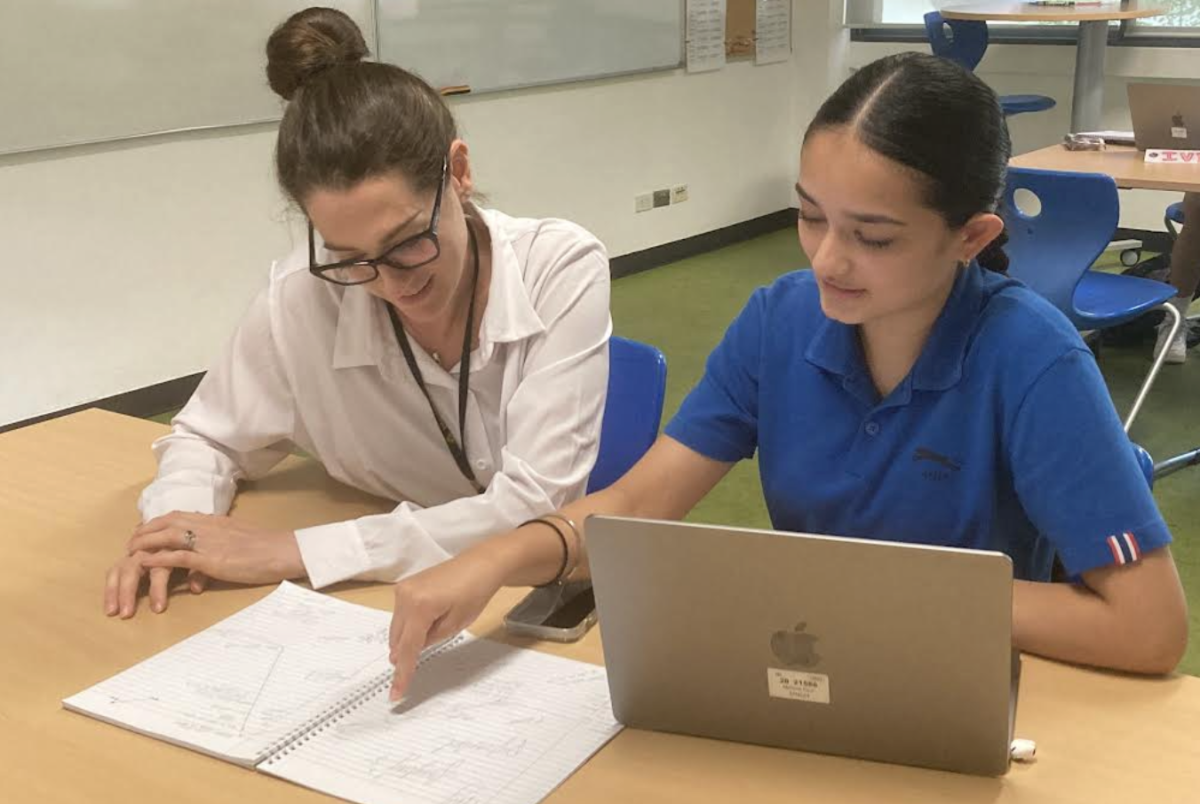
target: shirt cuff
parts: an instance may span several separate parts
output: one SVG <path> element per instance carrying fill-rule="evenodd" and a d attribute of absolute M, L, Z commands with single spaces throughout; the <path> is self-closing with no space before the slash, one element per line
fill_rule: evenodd
<path fill-rule="evenodd" d="M 181 487 L 143 495 L 138 505 L 144 522 L 176 511 L 193 513 L 208 514 L 216 513 L 213 493 L 211 489 L 192 487 Z"/>
<path fill-rule="evenodd" d="M 308 578 L 313 589 L 317 589 L 352 578 L 365 572 L 371 567 L 370 557 L 354 522 L 348 521 L 297 530 L 296 537 Z"/>

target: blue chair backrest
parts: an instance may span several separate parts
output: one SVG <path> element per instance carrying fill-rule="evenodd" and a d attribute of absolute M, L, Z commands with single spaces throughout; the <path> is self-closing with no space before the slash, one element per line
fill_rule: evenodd
<path fill-rule="evenodd" d="M 1139 465 L 1149 486 L 1153 489 L 1154 477 L 1154 462 L 1147 450 L 1135 443 L 1132 446 Z"/>
<path fill-rule="evenodd" d="M 1005 248 L 1010 260 L 1009 275 L 1021 281 L 1048 300 L 1076 324 L 1080 324 L 1074 301 L 1075 288 L 1084 274 L 1107 247 L 1117 226 L 1119 215 L 1119 199 L 1116 185 L 1110 175 L 1010 168 L 999 214 L 1005 219 L 1009 241 Z"/>
<path fill-rule="evenodd" d="M 644 454 L 657 438 L 663 409 L 666 385 L 666 359 L 657 348 L 613 335 L 609 343 L 609 376 L 607 397 L 596 464 L 591 474 L 587 490 L 591 493 L 606 488 L 626 473 Z"/>
<path fill-rule="evenodd" d="M 970 71 L 974 71 L 983 58 L 988 46 L 988 28 L 985 21 L 947 20 L 938 11 L 932 11 L 924 15 L 925 26 L 933 54 L 954 61 Z"/>

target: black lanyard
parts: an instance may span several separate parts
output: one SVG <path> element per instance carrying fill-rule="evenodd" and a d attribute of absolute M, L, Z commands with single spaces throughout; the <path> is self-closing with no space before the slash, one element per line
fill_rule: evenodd
<path fill-rule="evenodd" d="M 460 471 L 471 484 L 477 494 L 485 492 L 472 470 L 466 455 L 466 439 L 465 422 L 470 369 L 470 358 L 474 328 L 475 304 L 479 270 L 479 254 L 475 234 L 468 223 L 469 241 L 473 257 L 472 288 L 460 367 L 458 398 L 459 423 L 462 446 L 438 413 L 430 395 L 402 325 L 392 304 L 386 305 L 397 339 L 413 377 L 425 397 L 446 444 Z"/>

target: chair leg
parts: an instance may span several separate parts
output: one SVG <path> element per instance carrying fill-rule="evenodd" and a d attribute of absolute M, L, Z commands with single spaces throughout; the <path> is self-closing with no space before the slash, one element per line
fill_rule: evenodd
<path fill-rule="evenodd" d="M 1171 242 L 1174 243 L 1178 236 L 1178 231 L 1174 223 L 1170 217 L 1164 217 L 1164 223 L 1169 235 Z"/>
<path fill-rule="evenodd" d="M 1128 416 L 1124 423 L 1125 433 L 1129 432 L 1152 385 L 1155 380 L 1163 362 L 1167 351 L 1183 323 L 1182 317 L 1178 309 L 1168 302 L 1159 306 L 1172 317 L 1172 323 L 1168 337 L 1164 341 L 1161 349 L 1155 357 L 1151 367 L 1141 387 Z"/>

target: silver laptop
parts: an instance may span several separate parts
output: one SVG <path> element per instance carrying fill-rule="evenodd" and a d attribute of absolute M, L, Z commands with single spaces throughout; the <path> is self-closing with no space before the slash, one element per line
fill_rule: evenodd
<path fill-rule="evenodd" d="M 1019 657 L 1011 647 L 1012 568 L 1010 559 L 1001 553 L 633 519 L 589 517 L 587 541 L 614 715 L 627 726 L 983 775 L 1001 775 L 1008 769 L 1019 674 Z"/>
<path fill-rule="evenodd" d="M 1136 145 L 1139 150 L 1163 149 L 1200 150 L 1200 85 L 1140 83 L 1131 83 L 1126 86 Z"/>

